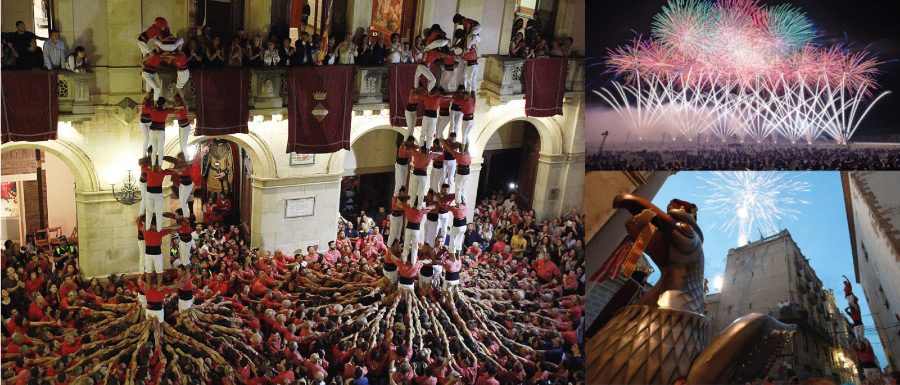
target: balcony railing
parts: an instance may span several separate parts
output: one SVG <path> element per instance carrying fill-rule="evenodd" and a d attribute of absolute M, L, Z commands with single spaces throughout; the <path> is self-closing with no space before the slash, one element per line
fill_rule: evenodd
<path fill-rule="evenodd" d="M 525 59 L 515 58 L 499 55 L 486 55 L 483 81 L 480 87 L 490 104 L 499 104 L 518 99 L 524 98 L 525 78 Z M 579 93 L 584 91 L 584 83 L 585 65 L 583 59 L 569 58 L 565 84 L 565 92 L 570 93 Z"/>
<path fill-rule="evenodd" d="M 487 55 L 484 67 L 484 80 L 481 85 L 482 95 L 487 98 L 490 105 L 494 105 L 524 98 L 524 60 L 496 55 Z M 257 110 L 262 114 L 267 114 L 267 110 L 276 110 L 285 108 L 287 104 L 287 89 L 285 79 L 286 73 L 283 67 L 251 69 L 250 92 L 250 108 Z M 354 110 L 360 111 L 385 109 L 388 103 L 387 66 L 357 66 L 354 95 Z M 59 74 L 59 97 L 60 113 L 64 115 L 88 115 L 93 113 L 91 88 L 95 75 L 91 73 L 73 73 L 64 71 Z M 584 59 L 569 59 L 565 88 L 568 97 L 584 91 Z M 163 96 L 169 99 L 175 97 L 177 75 L 173 68 L 163 67 L 157 73 Z M 185 87 L 184 93 L 189 104 L 193 109 L 196 94 L 192 78 Z M 123 97 L 115 98 L 109 97 L 110 105 L 125 105 Z M 442 77 L 443 67 L 435 75 L 438 80 Z M 139 104 L 140 100 L 131 100 Z M 98 95 L 94 95 L 94 99 L 98 99 Z"/>
<path fill-rule="evenodd" d="M 93 74 L 85 73 L 77 73 L 65 71 L 60 71 L 58 75 L 59 112 L 76 115 L 93 113 L 93 105 L 91 99 L 89 82 Z"/>

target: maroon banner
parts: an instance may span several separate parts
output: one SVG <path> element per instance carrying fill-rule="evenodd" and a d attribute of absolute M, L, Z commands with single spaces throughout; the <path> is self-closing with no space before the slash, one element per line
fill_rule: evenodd
<path fill-rule="evenodd" d="M 286 79 L 288 87 L 288 142 L 286 153 L 331 153 L 342 149 L 350 150 L 350 139 L 352 104 L 352 96 L 354 88 L 355 65 L 336 65 L 334 66 L 305 66 L 288 68 Z"/>
<path fill-rule="evenodd" d="M 415 88 L 414 78 L 418 63 L 406 63 L 404 64 L 388 64 L 389 102 L 390 120 L 392 127 L 407 127 L 405 113 L 408 102 L 410 92 Z M 424 103 L 419 103 L 418 108 L 416 126 L 421 125 L 421 120 L 424 114 Z"/>
<path fill-rule="evenodd" d="M 196 109 L 197 125 L 194 132 L 194 136 L 209 135 L 223 135 L 239 133 L 248 133 L 251 71 L 246 67 L 245 69 L 208 69 L 192 70 L 196 93 Z"/>
<path fill-rule="evenodd" d="M 547 117 L 563 114 L 563 97 L 565 92 L 568 58 L 541 58 L 525 60 L 525 96 L 526 104 L 525 111 L 527 117 Z"/>
<path fill-rule="evenodd" d="M 53 140 L 57 138 L 57 131 L 59 112 L 57 73 L 53 72 L 41 71 L 6 71 L 2 72 L 2 131 L 2 143 L 13 141 L 38 141 Z"/>

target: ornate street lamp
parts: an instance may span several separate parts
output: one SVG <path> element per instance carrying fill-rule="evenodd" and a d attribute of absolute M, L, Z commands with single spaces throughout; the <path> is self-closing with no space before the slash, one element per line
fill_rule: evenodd
<path fill-rule="evenodd" d="M 140 189 L 132 175 L 132 171 L 128 170 L 126 175 L 122 181 L 122 187 L 116 191 L 115 183 L 111 183 L 111 187 L 115 198 L 119 203 L 126 205 L 132 205 L 140 201 L 141 199 Z"/>

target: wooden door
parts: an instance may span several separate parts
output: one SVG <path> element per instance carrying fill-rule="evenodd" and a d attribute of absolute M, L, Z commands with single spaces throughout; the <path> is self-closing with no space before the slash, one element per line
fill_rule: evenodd
<path fill-rule="evenodd" d="M 521 208 L 532 208 L 535 192 L 536 177 L 540 153 L 540 135 L 534 127 L 527 123 L 523 131 L 523 142 L 521 164 L 518 181 L 517 196 L 517 202 Z"/>
<path fill-rule="evenodd" d="M 279 38 L 279 43 L 284 37 L 288 37 L 291 23 L 291 0 L 271 0 L 270 27 L 270 34 L 273 33 Z M 267 36 L 263 38 L 264 42 L 268 37 Z"/>
<path fill-rule="evenodd" d="M 240 213 L 239 226 L 247 241 L 251 240 L 249 237 L 251 228 L 252 202 L 252 182 L 251 178 L 253 174 L 253 167 L 249 157 L 246 152 L 242 148 L 241 156 L 239 196 L 239 209 Z"/>
<path fill-rule="evenodd" d="M 221 44 L 227 46 L 230 42 L 230 38 L 233 34 L 234 30 L 234 17 L 232 4 L 229 2 L 225 2 L 206 0 L 204 8 L 202 1 L 198 13 L 198 25 L 202 25 L 205 19 L 206 25 L 210 26 L 210 36 L 219 36 Z"/>

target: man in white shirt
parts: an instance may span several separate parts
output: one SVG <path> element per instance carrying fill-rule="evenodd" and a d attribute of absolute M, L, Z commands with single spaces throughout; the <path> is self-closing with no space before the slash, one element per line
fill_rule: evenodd
<path fill-rule="evenodd" d="M 508 211 L 512 209 L 515 204 L 516 197 L 516 193 L 512 193 L 509 198 L 505 200 L 502 204 L 502 209 L 503 207 L 504 211 Z"/>
<path fill-rule="evenodd" d="M 45 41 L 43 45 L 43 52 L 45 65 L 48 70 L 61 69 L 66 67 L 66 47 L 64 42 L 59 39 L 59 31 L 54 29 L 50 30 L 50 38 Z"/>
<path fill-rule="evenodd" d="M 339 64 L 354 64 L 354 59 L 357 55 L 357 50 L 355 45 L 352 41 L 353 34 L 347 33 L 345 37 L 345 41 L 341 42 L 336 48 L 336 53 L 339 58 Z"/>

